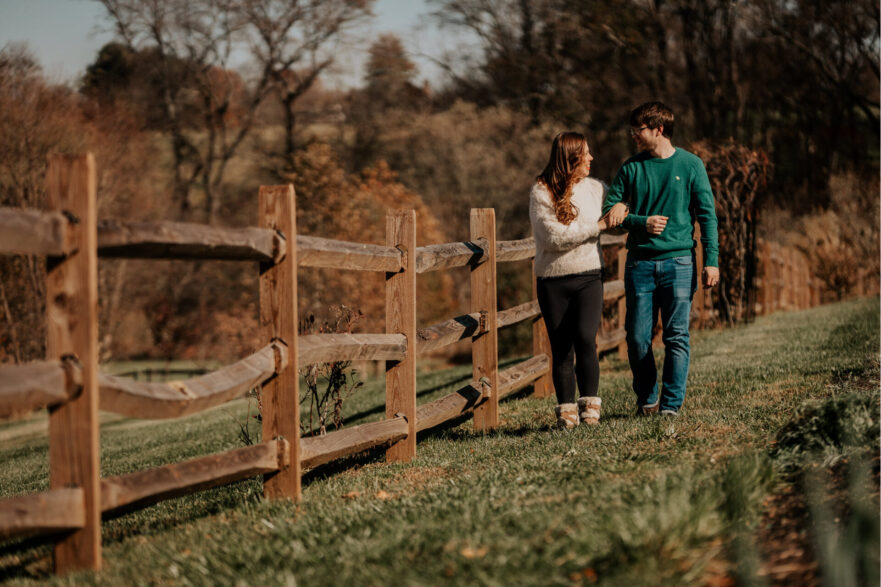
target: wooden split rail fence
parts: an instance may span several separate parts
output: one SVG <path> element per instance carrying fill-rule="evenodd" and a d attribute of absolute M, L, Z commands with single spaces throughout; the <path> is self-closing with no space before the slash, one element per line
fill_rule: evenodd
<path fill-rule="evenodd" d="M 812 274 L 807 256 L 800 251 L 774 243 L 758 241 L 758 256 L 759 263 L 757 277 L 756 314 L 763 315 L 775 312 L 810 308 L 820 304 L 822 287 L 820 281 Z"/>
<path fill-rule="evenodd" d="M 534 240 L 496 241 L 493 209 L 471 210 L 471 241 L 416 247 L 416 216 L 413 210 L 389 212 L 385 245 L 359 244 L 295 234 L 295 195 L 292 185 L 259 188 L 259 228 L 227 228 L 171 222 L 97 221 L 95 165 L 92 155 L 50 157 L 47 183 L 49 211 L 0 208 L 0 253 L 47 256 L 46 298 L 48 327 L 47 361 L 0 366 L 0 418 L 7 419 L 48 407 L 50 490 L 0 501 L 0 540 L 35 534 L 55 534 L 55 572 L 101 568 L 101 519 L 171 498 L 263 474 L 265 497 L 300 499 L 302 470 L 371 448 L 385 446 L 388 460 L 405 461 L 416 455 L 416 433 L 471 413 L 477 429 L 486 431 L 499 426 L 498 400 L 532 384 L 538 396 L 551 396 L 549 344 L 536 300 L 498 312 L 496 305 L 496 263 L 534 259 Z M 250 356 L 211 373 L 181 381 L 157 384 L 98 372 L 97 257 L 242 260 L 259 262 L 260 325 L 265 345 Z M 100 478 L 98 409 L 146 419 L 173 418 L 196 413 L 239 397 L 255 387 L 262 387 L 262 444 L 115 477 Z M 300 437 L 298 365 L 341 360 L 386 361 L 386 417 L 381 421 L 347 428 L 318 437 Z M 318 334 L 297 336 L 297 270 L 298 265 L 386 273 L 386 332 L 373 334 Z M 470 313 L 421 329 L 416 324 L 416 274 L 469 265 L 472 297 Z M 416 357 L 470 337 L 473 351 L 473 380 L 455 393 L 419 406 L 416 401 Z M 527 320 L 533 322 L 534 356 L 506 370 L 498 371 L 497 330 Z M 618 280 L 605 282 L 605 299 L 619 302 L 619 327 L 598 336 L 599 349 L 623 348 L 623 247 L 620 248 Z M 610 237 L 604 242 L 621 245 L 624 237 Z"/>

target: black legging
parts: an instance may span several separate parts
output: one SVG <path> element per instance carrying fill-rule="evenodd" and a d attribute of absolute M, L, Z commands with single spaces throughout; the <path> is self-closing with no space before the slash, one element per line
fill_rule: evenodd
<path fill-rule="evenodd" d="M 537 298 L 549 335 L 552 353 L 552 376 L 558 403 L 574 403 L 576 377 L 581 397 L 596 396 L 598 391 L 599 369 L 596 345 L 596 336 L 602 315 L 603 291 L 601 270 L 567 276 L 537 278 Z"/>

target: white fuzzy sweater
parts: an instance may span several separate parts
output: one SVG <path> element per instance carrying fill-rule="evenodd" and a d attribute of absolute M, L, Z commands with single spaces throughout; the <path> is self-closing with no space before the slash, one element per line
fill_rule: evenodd
<path fill-rule="evenodd" d="M 597 222 L 602 216 L 602 205 L 606 194 L 607 186 L 599 181 L 588 177 L 579 181 L 572 189 L 572 202 L 578 210 L 578 215 L 568 226 L 559 222 L 554 211 L 551 194 L 543 182 L 535 182 L 530 194 L 530 219 L 536 244 L 535 275 L 541 277 L 552 277 L 580 273 L 602 267 L 602 259 Z"/>

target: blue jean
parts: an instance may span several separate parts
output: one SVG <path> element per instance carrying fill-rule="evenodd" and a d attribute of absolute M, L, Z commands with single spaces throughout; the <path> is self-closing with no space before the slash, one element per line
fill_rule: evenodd
<path fill-rule="evenodd" d="M 658 260 L 640 260 L 628 258 L 625 271 L 626 318 L 625 325 L 629 362 L 633 376 L 633 387 L 639 406 L 654 406 L 660 401 L 659 409 L 679 412 L 685 397 L 690 350 L 689 343 L 689 321 L 692 298 L 697 286 L 696 265 L 691 255 Z M 662 392 L 658 398 L 657 370 L 652 349 L 652 329 L 659 311 L 661 315 L 665 353 L 662 378 Z"/>

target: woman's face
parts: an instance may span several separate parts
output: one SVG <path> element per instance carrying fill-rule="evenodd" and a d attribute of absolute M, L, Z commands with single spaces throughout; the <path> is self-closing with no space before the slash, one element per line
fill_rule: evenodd
<path fill-rule="evenodd" d="M 590 172 L 591 163 L 593 158 L 590 152 L 589 147 L 587 143 L 585 143 L 581 160 L 576 170 L 580 172 L 584 176 L 588 176 Z"/>

